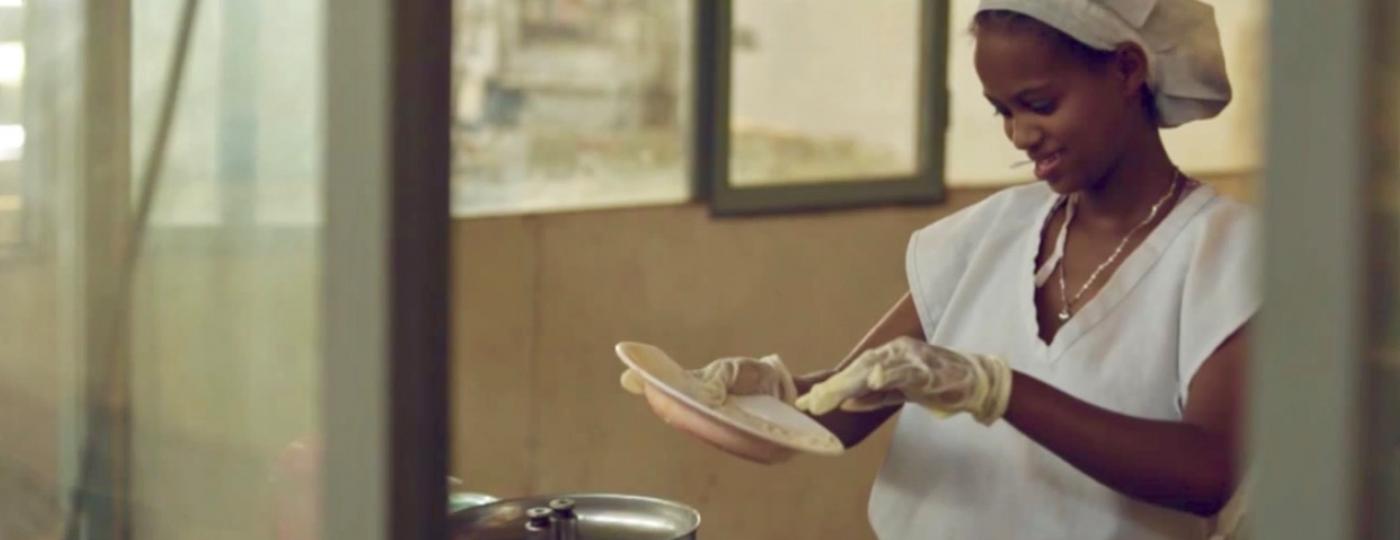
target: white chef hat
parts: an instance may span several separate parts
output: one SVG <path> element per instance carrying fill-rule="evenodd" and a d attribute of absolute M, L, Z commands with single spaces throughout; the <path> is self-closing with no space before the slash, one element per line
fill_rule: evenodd
<path fill-rule="evenodd" d="M 1228 104 L 1232 96 L 1213 8 L 1197 0 L 981 0 L 978 11 L 1003 10 L 1020 13 L 1038 20 L 1095 49 L 1109 51 L 1126 42 L 1136 43 L 1147 53 L 1150 71 L 1148 84 L 1154 96 L 1158 123 L 1161 127 L 1174 127 L 1190 121 L 1214 117 Z"/>

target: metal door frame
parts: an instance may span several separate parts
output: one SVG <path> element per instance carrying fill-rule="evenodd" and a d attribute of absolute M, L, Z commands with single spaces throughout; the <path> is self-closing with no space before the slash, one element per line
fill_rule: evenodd
<path fill-rule="evenodd" d="M 1368 137 L 1374 25 L 1371 9 L 1385 0 L 1277 0 L 1272 3 L 1266 175 L 1262 191 L 1265 246 L 1263 281 L 1266 305 L 1258 320 L 1250 378 L 1251 435 L 1253 486 L 1248 524 L 1255 539 L 1358 538 L 1363 531 L 1365 385 L 1363 379 L 1366 336 L 1367 188 L 1372 176 L 1373 141 Z"/>
<path fill-rule="evenodd" d="M 327 219 L 324 231 L 324 351 L 322 408 L 326 451 L 323 472 L 323 538 L 349 539 L 446 538 L 448 427 L 449 277 L 450 78 L 452 3 L 444 0 L 337 0 L 327 4 L 327 85 L 325 181 Z"/>

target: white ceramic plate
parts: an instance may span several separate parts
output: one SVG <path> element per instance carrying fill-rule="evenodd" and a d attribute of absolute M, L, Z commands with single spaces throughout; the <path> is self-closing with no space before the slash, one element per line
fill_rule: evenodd
<path fill-rule="evenodd" d="M 655 346 L 633 342 L 623 342 L 616 345 L 616 353 L 624 364 L 633 369 L 649 384 L 688 407 L 731 429 L 736 429 L 783 447 L 802 452 L 832 456 L 844 453 L 844 446 L 834 434 L 806 414 L 776 398 L 769 396 L 729 396 L 723 404 L 717 407 L 712 407 L 697 399 L 696 381 L 676 362 L 663 351 Z"/>

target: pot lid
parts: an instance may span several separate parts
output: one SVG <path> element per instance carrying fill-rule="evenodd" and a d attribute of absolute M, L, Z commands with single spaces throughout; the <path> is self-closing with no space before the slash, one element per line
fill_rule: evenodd
<path fill-rule="evenodd" d="M 499 501 L 454 512 L 448 517 L 452 540 L 533 540 L 537 538 L 553 538 L 548 531 L 541 533 L 541 528 L 564 527 L 576 529 L 575 540 L 675 540 L 687 537 L 698 528 L 700 517 L 696 510 L 680 504 L 655 498 L 610 494 L 576 494 L 567 495 L 526 497 Z M 559 508 L 570 508 L 573 519 L 560 519 Z M 548 511 L 552 506 L 555 510 L 551 519 Z"/>

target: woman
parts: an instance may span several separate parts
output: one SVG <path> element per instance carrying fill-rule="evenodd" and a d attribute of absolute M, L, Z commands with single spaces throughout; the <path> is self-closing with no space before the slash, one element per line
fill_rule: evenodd
<path fill-rule="evenodd" d="M 1205 538 L 1209 520 L 1233 494 L 1239 461 L 1248 322 L 1260 304 L 1252 283 L 1253 225 L 1247 210 L 1181 174 L 1165 152 L 1158 129 L 1215 116 L 1231 97 L 1211 8 L 1195 0 L 983 0 L 973 26 L 976 70 L 1009 140 L 1033 161 L 1037 184 L 1011 188 L 914 233 L 906 256 L 910 290 L 856 348 L 865 352 L 825 373 L 793 380 L 779 361 L 720 359 L 699 373 L 709 382 L 731 393 L 765 392 L 791 399 L 853 446 L 899 411 L 893 444 L 872 493 L 869 512 L 874 531 L 883 539 L 1037 538 L 1096 539 Z"/>

